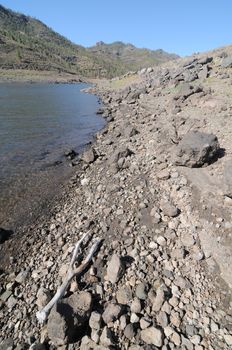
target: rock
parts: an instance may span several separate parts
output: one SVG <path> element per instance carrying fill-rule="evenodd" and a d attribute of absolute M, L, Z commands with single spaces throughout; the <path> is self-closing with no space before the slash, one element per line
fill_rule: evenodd
<path fill-rule="evenodd" d="M 224 179 L 224 195 L 230 198 L 232 198 L 232 160 L 229 160 L 225 162 L 224 167 L 224 173 L 223 171 Z M 228 199 L 227 200 L 228 202 Z"/>
<path fill-rule="evenodd" d="M 132 313 L 130 318 L 130 322 L 132 323 L 136 323 L 139 322 L 139 318 L 137 314 L 136 316 L 136 313 Z"/>
<path fill-rule="evenodd" d="M 141 307 L 142 309 L 141 304 L 141 303 L 139 299 L 140 298 L 134 298 L 134 299 L 131 304 L 131 307 L 130 308 L 132 313 L 140 313 L 141 311 Z"/>
<path fill-rule="evenodd" d="M 198 80 L 198 76 L 196 72 L 188 71 L 188 70 L 183 73 L 184 81 L 187 82 L 192 82 L 196 80 L 197 78 Z"/>
<path fill-rule="evenodd" d="M 126 338 L 131 339 L 135 336 L 135 334 L 134 325 L 130 323 L 130 324 L 127 325 L 124 331 L 124 334 Z"/>
<path fill-rule="evenodd" d="M 8 308 L 10 309 L 14 308 L 15 305 L 17 305 L 17 299 L 12 296 L 7 300 L 7 304 L 6 302 Z"/>
<path fill-rule="evenodd" d="M 99 115 L 104 113 L 105 111 L 105 109 L 101 107 L 97 109 L 99 110 L 96 111 L 96 114 L 100 114 Z"/>
<path fill-rule="evenodd" d="M 108 347 L 112 346 L 114 343 L 112 335 L 112 333 L 108 327 L 107 329 L 106 325 L 103 330 L 100 338 L 100 342 L 103 346 Z"/>
<path fill-rule="evenodd" d="M 180 210 L 173 205 L 173 204 L 169 202 L 164 202 L 163 200 L 160 204 L 160 209 L 161 207 L 162 213 L 166 216 L 171 217 L 175 217 L 179 214 Z"/>
<path fill-rule="evenodd" d="M 141 283 L 137 285 L 135 293 L 137 297 L 141 300 L 146 300 L 147 296 L 148 287 L 147 284 L 143 283 Z"/>
<path fill-rule="evenodd" d="M 165 246 L 167 242 L 166 243 L 166 239 L 162 236 L 158 236 L 157 239 L 157 243 L 161 246 Z"/>
<path fill-rule="evenodd" d="M 123 330 L 126 328 L 127 323 L 127 319 L 126 315 L 122 315 L 120 318 L 119 323 L 120 321 L 120 329 Z"/>
<path fill-rule="evenodd" d="M 229 56 L 224 58 L 221 63 L 221 67 L 224 68 L 232 68 L 232 55 Z"/>
<path fill-rule="evenodd" d="M 179 334 L 176 332 L 174 332 L 171 336 L 171 340 L 176 346 L 180 346 L 181 342 L 181 338 Z"/>
<path fill-rule="evenodd" d="M 116 151 L 113 156 L 113 157 L 112 161 L 117 163 L 119 160 L 120 159 L 126 158 L 127 157 L 131 155 L 132 153 L 132 152 L 129 148 L 125 147 L 127 148 L 121 148 L 121 149 Z"/>
<path fill-rule="evenodd" d="M 105 323 L 108 324 L 116 320 L 120 317 L 122 310 L 121 306 L 116 304 L 111 303 L 109 304 L 108 304 L 105 310 L 102 315 L 102 317 Z"/>
<path fill-rule="evenodd" d="M 132 292 L 130 287 L 128 286 L 124 286 L 118 290 L 116 294 L 116 298 L 119 304 L 128 305 L 130 302 L 132 298 Z"/>
<path fill-rule="evenodd" d="M 152 310 L 156 312 L 160 311 L 161 308 L 165 300 L 165 297 L 163 289 L 159 288 L 158 288 L 156 292 L 156 296 L 152 301 L 153 305 L 152 303 Z"/>
<path fill-rule="evenodd" d="M 225 337 L 224 338 L 227 344 L 227 345 L 232 346 L 232 335 L 228 334 L 223 336 Z"/>
<path fill-rule="evenodd" d="M 80 333 L 80 329 L 85 325 L 89 318 L 92 306 L 92 297 L 90 293 L 86 292 L 81 292 L 73 294 L 68 298 L 63 300 L 55 305 L 52 309 L 48 318 L 48 322 L 47 327 L 49 337 L 54 344 L 58 346 L 60 345 L 64 345 L 68 342 L 73 342 Z"/>
<path fill-rule="evenodd" d="M 128 126 L 125 130 L 125 135 L 130 138 L 131 137 L 132 137 L 138 134 L 139 133 L 137 129 L 131 126 Z"/>
<path fill-rule="evenodd" d="M 84 153 L 81 157 L 81 158 L 85 163 L 90 164 L 94 162 L 97 158 L 97 154 L 94 148 L 91 148 L 84 152 Z"/>
<path fill-rule="evenodd" d="M 26 270 L 22 271 L 16 276 L 15 281 L 20 284 L 24 284 L 25 280 L 27 279 L 29 272 L 29 270 Z"/>
<path fill-rule="evenodd" d="M 159 329 L 152 326 L 152 327 L 147 328 L 142 330 L 141 333 L 141 338 L 146 344 L 150 345 L 154 345 L 158 347 L 161 347 L 163 344 L 163 335 L 161 331 Z"/>
<path fill-rule="evenodd" d="M 107 271 L 107 279 L 113 284 L 115 284 L 121 277 L 124 271 L 124 266 L 119 256 L 115 254 L 114 254 L 108 264 Z"/>
<path fill-rule="evenodd" d="M 157 316 L 157 320 L 158 324 L 160 324 L 162 328 L 165 328 L 168 324 L 168 319 L 167 315 L 164 311 L 160 311 L 158 315 Z"/>
<path fill-rule="evenodd" d="M 205 56 L 207 57 L 204 57 L 198 60 L 198 64 L 204 65 L 209 63 L 213 61 L 213 57 Z"/>
<path fill-rule="evenodd" d="M 190 96 L 196 93 L 202 92 L 203 91 L 201 87 L 197 86 L 194 86 L 187 83 L 184 83 L 181 87 L 179 93 L 178 93 L 174 96 L 174 100 L 180 100 L 180 99 L 184 101 L 185 100 Z"/>
<path fill-rule="evenodd" d="M 207 65 L 203 67 L 198 73 L 198 78 L 201 79 L 206 79 L 208 77 L 209 73 L 208 67 Z"/>
<path fill-rule="evenodd" d="M 101 314 L 95 311 L 93 313 L 92 311 L 89 321 L 89 325 L 92 329 L 99 330 L 101 328 L 101 324 L 102 318 Z"/>
<path fill-rule="evenodd" d="M 47 350 L 47 348 L 45 344 L 33 344 L 30 348 L 30 350 Z"/>
<path fill-rule="evenodd" d="M 6 241 L 10 238 L 13 233 L 14 232 L 10 230 L 6 230 L 2 228 L 0 228 L 0 244 L 4 243 Z"/>
<path fill-rule="evenodd" d="M 71 160 L 73 160 L 78 154 L 75 150 L 71 149 L 72 150 L 67 150 L 69 151 L 65 152 L 65 157 Z"/>
<path fill-rule="evenodd" d="M 4 342 L 0 344 L 0 350 L 13 350 L 14 348 L 14 343 L 13 339 L 10 338 L 4 341 Z"/>
<path fill-rule="evenodd" d="M 6 290 L 5 292 L 0 295 L 0 300 L 4 302 L 6 302 L 12 295 L 12 291 L 10 290 Z"/>
<path fill-rule="evenodd" d="M 218 140 L 216 136 L 212 134 L 208 134 L 197 131 L 194 131 L 187 133 L 177 147 L 173 160 L 174 164 L 189 167 L 200 167 L 204 165 L 208 165 L 211 162 L 217 157 L 219 149 L 219 145 Z"/>
<path fill-rule="evenodd" d="M 160 180 L 168 180 L 170 177 L 170 173 L 168 169 L 164 169 L 157 173 L 157 178 Z"/>
<path fill-rule="evenodd" d="M 141 329 L 145 329 L 149 327 L 151 325 L 151 321 L 143 317 L 143 318 L 140 319 L 140 327 Z"/>
<path fill-rule="evenodd" d="M 38 290 L 37 295 L 36 305 L 37 305 L 39 310 L 40 310 L 50 301 L 52 297 L 50 291 L 49 291 L 46 289 L 42 287 Z"/>
<path fill-rule="evenodd" d="M 147 68 L 145 68 L 141 69 L 138 73 L 140 74 L 138 75 L 142 75 L 146 73 L 147 72 Z"/>

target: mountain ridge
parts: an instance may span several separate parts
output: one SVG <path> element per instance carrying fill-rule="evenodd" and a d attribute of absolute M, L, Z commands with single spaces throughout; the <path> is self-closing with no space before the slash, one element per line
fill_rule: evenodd
<path fill-rule="evenodd" d="M 130 70 L 138 70 L 151 65 L 153 66 L 179 57 L 177 55 L 169 54 L 162 50 L 153 50 L 136 48 L 133 44 L 126 44 L 120 41 L 109 44 L 99 41 L 100 44 L 87 48 L 77 44 L 73 43 L 68 39 L 56 32 L 41 21 L 32 17 L 5 8 L 4 6 L 0 5 L 0 68 L 8 70 L 14 69 L 46 71 L 54 71 L 75 74 L 88 77 L 95 77 L 97 76 L 110 78 L 127 73 Z"/>

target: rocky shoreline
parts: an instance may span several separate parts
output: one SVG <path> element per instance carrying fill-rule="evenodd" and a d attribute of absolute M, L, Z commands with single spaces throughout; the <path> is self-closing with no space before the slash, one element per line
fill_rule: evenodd
<path fill-rule="evenodd" d="M 161 67 L 149 69 L 108 82 L 100 83 L 89 91 L 98 94 L 105 106 L 101 112 L 109 124 L 97 134 L 96 141 L 82 156 L 75 175 L 70 182 L 70 190 L 66 198 L 56 209 L 53 216 L 47 222 L 35 227 L 17 242 L 18 248 L 14 257 L 10 257 L 9 266 L 1 273 L 0 309 L 0 349 L 100 349 L 145 349 L 230 350 L 232 345 L 232 317 L 230 264 L 231 260 L 231 179 L 230 175 L 231 149 L 231 101 L 232 67 L 231 47 L 169 63 Z M 64 298 L 53 308 L 46 323 L 41 326 L 36 317 L 36 312 L 44 307 L 62 283 L 70 263 L 74 245 L 86 231 L 93 237 L 80 252 L 78 262 L 84 257 L 95 238 L 99 237 L 103 240 L 92 263 L 77 280 L 73 279 Z"/>

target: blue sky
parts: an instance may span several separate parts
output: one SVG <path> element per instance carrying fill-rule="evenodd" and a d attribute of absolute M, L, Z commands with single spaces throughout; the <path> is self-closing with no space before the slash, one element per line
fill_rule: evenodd
<path fill-rule="evenodd" d="M 90 46 L 101 40 L 107 43 L 118 40 L 131 43 L 139 47 L 145 47 L 153 49 L 161 48 L 169 52 L 174 52 L 180 55 L 189 55 L 195 52 L 209 50 L 232 43 L 232 0 L 150 0 L 65 0 L 4 0 L 0 2 L 4 6 L 39 19 L 58 32 L 79 45 Z"/>

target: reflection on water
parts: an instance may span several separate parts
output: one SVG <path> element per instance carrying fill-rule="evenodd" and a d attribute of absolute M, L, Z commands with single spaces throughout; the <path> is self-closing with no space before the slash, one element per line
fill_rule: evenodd
<path fill-rule="evenodd" d="M 35 173 L 40 175 L 41 170 L 60 160 L 67 149 L 73 148 L 77 150 L 82 146 L 90 141 L 92 135 L 104 126 L 104 120 L 95 114 L 98 104 L 97 96 L 82 93 L 79 91 L 87 85 L 85 84 L 26 84 L 16 83 L 14 84 L 0 84 L 0 189 L 1 193 L 0 202 L 0 224 L 1 222 L 2 205 L 12 200 L 12 196 L 18 196 L 21 187 L 25 190 L 29 184 L 33 186 Z"/>

